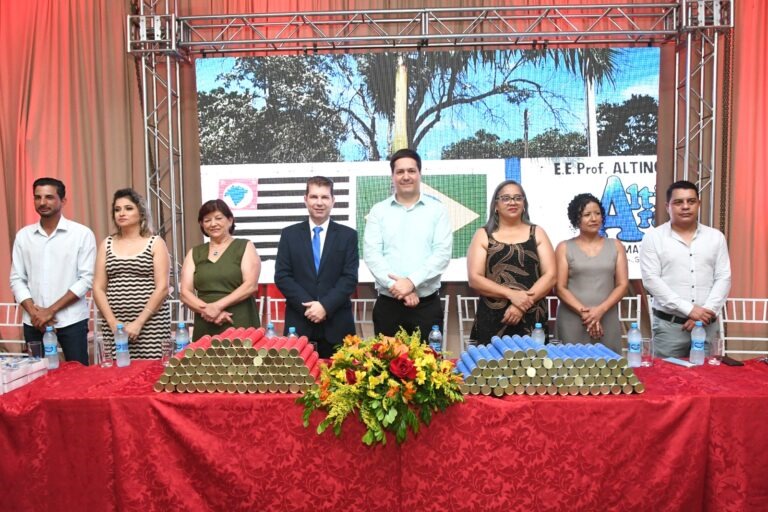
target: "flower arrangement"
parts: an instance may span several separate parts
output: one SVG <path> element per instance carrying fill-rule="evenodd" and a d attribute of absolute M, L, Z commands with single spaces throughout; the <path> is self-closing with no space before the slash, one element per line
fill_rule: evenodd
<path fill-rule="evenodd" d="M 443 411 L 451 404 L 463 401 L 463 396 L 459 388 L 463 376 L 454 372 L 454 363 L 444 359 L 421 341 L 418 330 L 409 336 L 402 328 L 394 337 L 379 336 L 365 341 L 354 335 L 346 337 L 341 348 L 333 355 L 331 366 L 323 365 L 320 374 L 319 385 L 307 391 L 297 401 L 304 406 L 304 426 L 308 427 L 311 413 L 322 408 L 327 414 L 317 427 L 318 434 L 322 434 L 328 427 L 332 427 L 335 434 L 340 435 L 342 425 L 349 415 L 359 411 L 359 417 L 367 429 L 361 440 L 368 445 L 376 443 L 386 444 L 386 429 L 393 433 L 398 443 L 404 442 L 409 428 L 415 435 L 419 430 L 421 422 L 429 426 L 434 412 Z"/>

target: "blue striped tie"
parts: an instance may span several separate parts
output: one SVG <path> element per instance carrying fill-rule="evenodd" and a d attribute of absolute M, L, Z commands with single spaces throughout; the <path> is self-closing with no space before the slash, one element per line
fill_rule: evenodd
<path fill-rule="evenodd" d="M 313 227 L 314 235 L 312 241 L 313 254 L 316 271 L 319 271 L 320 259 L 321 259 L 320 238 L 320 232 L 324 229 L 320 226 Z"/>

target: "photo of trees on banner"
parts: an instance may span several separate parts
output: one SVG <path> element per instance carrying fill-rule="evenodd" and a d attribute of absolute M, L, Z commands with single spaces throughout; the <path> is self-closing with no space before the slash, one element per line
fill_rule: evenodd
<path fill-rule="evenodd" d="M 305 179 L 318 173 L 334 179 L 336 202 L 332 218 L 363 233 L 369 208 L 392 193 L 388 155 L 404 146 L 417 150 L 423 159 L 422 192 L 438 196 L 450 209 L 454 230 L 453 261 L 443 278 L 447 281 L 466 281 L 466 251 L 474 231 L 486 223 L 491 193 L 500 181 L 513 178 L 521 183 L 529 200 L 531 221 L 544 227 L 555 244 L 576 234 L 567 221 L 566 206 L 575 194 L 588 191 L 600 198 L 607 213 L 605 233 L 624 242 L 629 260 L 631 278 L 639 278 L 637 251 L 644 232 L 654 224 L 659 65 L 659 48 L 592 48 L 574 49 L 443 51 L 198 59 L 196 63 L 203 200 L 222 198 L 234 209 L 238 235 L 253 240 L 263 260 L 262 282 L 270 282 L 281 228 L 307 218 L 303 199 Z M 361 263 L 360 281 L 372 281 L 366 267 Z"/>

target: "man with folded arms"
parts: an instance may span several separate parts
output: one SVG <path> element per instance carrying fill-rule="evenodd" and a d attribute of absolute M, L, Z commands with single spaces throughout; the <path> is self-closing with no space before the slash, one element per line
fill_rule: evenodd
<path fill-rule="evenodd" d="M 689 355 L 691 342 L 690 333 L 697 321 L 703 321 L 707 335 L 707 352 L 711 341 L 718 333 L 717 317 L 729 293 L 731 282 L 730 260 L 725 238 L 721 232 L 698 222 L 700 203 L 697 186 L 688 181 L 677 181 L 667 189 L 666 206 L 671 220 L 645 234 L 640 250 L 640 262 L 643 284 L 647 291 L 653 295 L 652 308 L 652 322 L 655 350 L 657 357 L 685 357 Z"/>
<path fill-rule="evenodd" d="M 443 313 L 439 295 L 442 274 L 450 262 L 452 247 L 452 228 L 446 207 L 436 198 L 421 192 L 421 159 L 417 153 L 409 149 L 401 149 L 390 157 L 391 176 L 395 191 L 394 195 L 374 205 L 368 215 L 364 236 L 364 259 L 375 280 L 375 286 L 378 294 L 373 313 L 374 331 L 392 337 L 402 326 L 409 333 L 419 327 L 422 339 L 426 339 L 433 324 L 442 326 Z"/>

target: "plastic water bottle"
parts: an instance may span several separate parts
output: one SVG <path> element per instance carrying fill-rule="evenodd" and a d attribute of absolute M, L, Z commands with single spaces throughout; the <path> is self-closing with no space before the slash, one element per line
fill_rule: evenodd
<path fill-rule="evenodd" d="M 57 336 L 52 326 L 47 326 L 43 337 L 43 341 L 45 356 L 48 362 L 48 369 L 55 369 L 59 367 L 58 344 Z"/>
<path fill-rule="evenodd" d="M 443 337 L 438 325 L 433 325 L 428 337 L 428 344 L 436 354 L 440 354 L 442 350 L 442 343 Z"/>
<path fill-rule="evenodd" d="M 691 348 L 689 360 L 692 363 L 696 365 L 700 365 L 704 364 L 705 356 L 705 352 L 706 332 L 701 321 L 696 321 L 695 326 L 691 332 Z"/>
<path fill-rule="evenodd" d="M 541 325 L 543 324 L 536 322 L 533 330 L 531 334 L 531 339 L 535 342 L 539 344 L 544 345 L 546 341 L 546 336 L 544 331 Z"/>
<path fill-rule="evenodd" d="M 628 343 L 628 356 L 627 358 L 629 367 L 640 367 L 642 360 L 642 336 L 640 331 L 636 322 L 632 322 L 630 328 L 627 333 Z"/>
<path fill-rule="evenodd" d="M 298 338 L 295 327 L 289 327 L 289 332 L 288 337 L 289 341 L 296 341 Z"/>
<path fill-rule="evenodd" d="M 269 322 L 267 326 L 267 329 L 265 334 L 265 338 L 270 339 L 276 337 L 276 332 L 274 328 L 273 322 Z"/>
<path fill-rule="evenodd" d="M 130 365 L 130 356 L 128 342 L 128 336 L 124 329 L 123 323 L 117 323 L 117 333 L 116 331 L 114 338 L 116 350 L 116 363 L 118 367 L 125 367 Z"/>
<path fill-rule="evenodd" d="M 175 349 L 175 354 L 181 351 L 189 345 L 190 341 L 189 331 L 186 327 L 185 322 L 179 322 L 178 327 L 176 334 Z"/>

